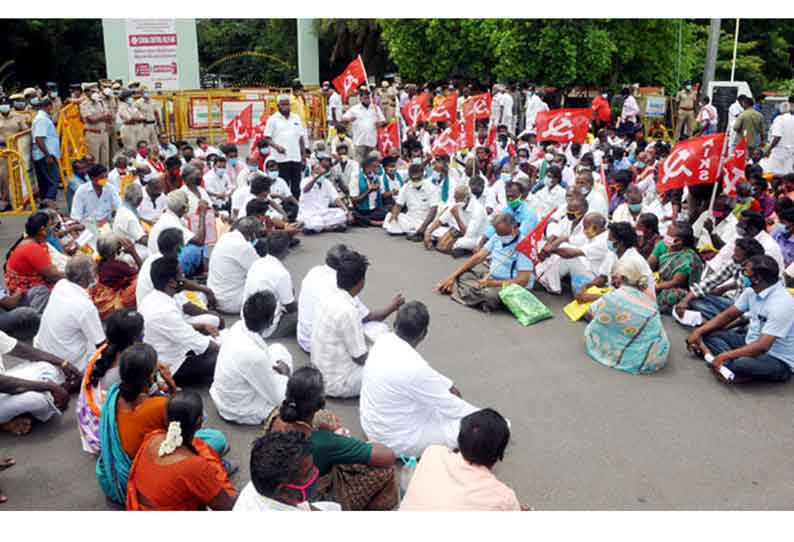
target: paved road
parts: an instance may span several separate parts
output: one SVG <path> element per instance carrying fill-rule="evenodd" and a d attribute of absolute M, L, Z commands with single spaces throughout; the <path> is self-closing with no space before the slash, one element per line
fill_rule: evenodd
<path fill-rule="evenodd" d="M 685 334 L 670 318 L 665 323 L 673 346 L 668 368 L 652 376 L 633 376 L 597 365 L 583 353 L 583 325 L 571 322 L 560 312 L 564 300 L 539 293 L 555 314 L 555 318 L 524 329 L 509 314 L 484 315 L 433 293 L 432 286 L 458 262 L 401 239 L 385 238 L 380 231 L 355 230 L 346 234 L 310 237 L 285 261 L 298 285 L 309 268 L 322 262 L 326 248 L 341 240 L 368 255 L 371 264 L 362 298 L 371 308 L 385 305 L 397 290 L 428 305 L 431 315 L 430 333 L 419 349 L 435 368 L 453 378 L 465 397 L 476 405 L 494 407 L 512 420 L 513 436 L 504 462 L 496 466 L 496 474 L 514 488 L 523 503 L 540 510 L 577 509 L 791 509 L 794 498 L 787 472 L 794 471 L 791 385 L 736 388 L 720 386 L 703 366 L 688 356 L 683 346 Z M 108 509 L 95 480 L 93 459 L 81 451 L 74 413 L 74 398 L 68 412 L 24 437 L 0 436 L 0 455 L 15 455 L 18 465 L 0 475 L 0 484 L 11 500 L 0 509 L 45 510 Z M 202 390 L 210 426 L 224 430 L 232 445 L 231 456 L 243 464 L 234 480 L 240 488 L 248 479 L 248 449 L 259 428 L 227 424 L 219 419 L 206 391 Z M 356 401 L 328 401 L 354 433 L 361 436 Z M 3 254 L 23 222 L 5 218 L 0 229 L 0 244 Z M 285 342 L 299 367 L 309 361 L 292 340 Z"/>

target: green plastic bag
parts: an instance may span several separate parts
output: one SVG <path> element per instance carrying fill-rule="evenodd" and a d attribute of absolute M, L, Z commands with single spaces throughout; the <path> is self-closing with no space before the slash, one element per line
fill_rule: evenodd
<path fill-rule="evenodd" d="M 551 311 L 529 291 L 525 288 L 516 284 L 509 284 L 502 288 L 499 293 L 500 298 L 503 303 L 512 313 L 523 326 L 529 326 L 540 321 L 551 318 L 553 316 Z"/>

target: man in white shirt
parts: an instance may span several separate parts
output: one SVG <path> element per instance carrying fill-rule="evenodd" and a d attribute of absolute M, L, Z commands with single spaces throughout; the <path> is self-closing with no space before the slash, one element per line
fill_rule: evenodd
<path fill-rule="evenodd" d="M 737 135 L 733 128 L 737 118 L 744 110 L 744 108 L 739 101 L 739 97 L 737 97 L 736 101 L 731 104 L 728 110 L 728 121 L 726 129 L 729 136 L 729 146 L 731 151 L 738 142 Z"/>
<path fill-rule="evenodd" d="M 127 157 L 123 155 L 119 155 L 114 158 L 114 168 L 108 174 L 108 183 L 116 188 L 119 193 L 121 192 L 121 177 L 128 175 L 127 165 L 128 167 Z"/>
<path fill-rule="evenodd" d="M 627 222 L 636 227 L 639 216 L 644 213 L 649 212 L 653 212 L 653 208 L 646 205 L 643 201 L 643 195 L 640 189 L 637 185 L 630 185 L 625 192 L 625 202 L 619 205 L 613 213 L 612 222 Z M 656 214 L 661 223 L 663 217 Z"/>
<path fill-rule="evenodd" d="M 144 186 L 141 202 L 138 207 L 138 215 L 140 219 L 145 221 L 153 226 L 165 211 L 167 207 L 167 199 L 163 191 L 163 184 L 162 177 L 158 176 L 150 179 Z"/>
<path fill-rule="evenodd" d="M 229 178 L 227 174 L 227 160 L 223 157 L 218 157 L 212 167 L 212 168 L 203 175 L 204 188 L 209 196 L 212 204 L 217 209 L 228 210 L 230 198 L 235 187 L 229 183 Z"/>
<path fill-rule="evenodd" d="M 742 237 L 752 238 L 759 242 L 763 247 L 766 255 L 774 259 L 782 273 L 785 268 L 782 252 L 780 246 L 774 238 L 765 231 L 766 224 L 762 214 L 758 212 L 749 210 L 743 212 L 736 226 L 736 232 L 737 238 Z M 706 264 L 705 276 L 718 272 L 731 265 L 735 247 L 735 239 L 734 242 L 727 242 L 714 257 L 709 260 Z"/>
<path fill-rule="evenodd" d="M 124 201 L 117 211 L 114 219 L 112 228 L 115 233 L 135 244 L 135 249 L 142 260 L 147 258 L 149 254 L 147 245 L 148 241 L 148 237 L 145 232 L 138 217 L 138 208 L 143 198 L 143 191 L 140 185 L 136 184 L 132 184 L 127 187 L 124 196 Z"/>
<path fill-rule="evenodd" d="M 306 275 L 302 281 L 298 301 L 298 318 L 297 339 L 299 346 L 306 352 L 310 354 L 314 320 L 317 306 L 338 289 L 337 282 L 337 272 L 341 256 L 350 250 L 343 244 L 338 244 L 331 247 L 326 254 L 325 264 L 313 267 Z M 401 306 L 404 301 L 401 295 L 397 295 L 391 304 L 381 311 L 370 311 L 360 300 L 356 295 L 354 299 L 364 330 L 365 335 L 372 340 L 379 334 L 389 330 L 383 321 Z"/>
<path fill-rule="evenodd" d="M 213 376 L 219 348 L 218 344 L 212 337 L 218 337 L 218 329 L 205 324 L 189 324 L 185 321 L 182 311 L 173 297 L 179 289 L 180 273 L 178 260 L 171 257 L 161 257 L 151 264 L 151 277 L 154 288 L 144 299 L 137 309 L 144 318 L 144 342 L 154 347 L 158 354 L 158 361 L 168 367 L 178 385 L 201 384 L 210 382 Z"/>
<path fill-rule="evenodd" d="M 233 229 L 221 237 L 212 252 L 210 258 L 207 285 L 215 294 L 218 304 L 218 309 L 223 313 L 235 314 L 240 312 L 243 301 L 243 289 L 249 269 L 259 257 L 252 244 L 262 233 L 262 224 L 254 217 L 244 217 L 237 222 Z"/>
<path fill-rule="evenodd" d="M 288 182 L 295 198 L 300 198 L 300 184 L 306 145 L 305 146 L 306 131 L 299 116 L 290 111 L 290 95 L 283 94 L 278 96 L 278 112 L 268 118 L 265 128 L 265 143 L 273 149 L 272 157 L 279 163 L 279 175 Z"/>
<path fill-rule="evenodd" d="M 284 221 L 295 222 L 299 208 L 299 201 L 293 195 L 289 186 L 284 179 L 279 176 L 278 163 L 273 158 L 268 158 L 265 162 L 265 170 L 266 174 L 272 181 L 270 188 L 270 194 L 271 200 L 275 200 L 281 207 L 285 214 Z"/>
<path fill-rule="evenodd" d="M 385 125 L 385 120 L 382 110 L 376 105 L 371 103 L 371 95 L 365 87 L 359 91 L 360 103 L 349 108 L 342 117 L 343 122 L 351 123 L 352 138 L 355 151 L 354 157 L 357 161 L 362 162 L 377 145 L 377 129 Z"/>
<path fill-rule="evenodd" d="M 427 447 L 436 444 L 455 448 L 462 418 L 478 409 L 464 400 L 451 380 L 434 370 L 415 349 L 426 336 L 430 319 L 426 306 L 420 302 L 409 302 L 399 310 L 395 323 L 395 331 L 381 336 L 373 346 L 364 368 L 360 402 L 360 424 L 369 440 L 379 442 L 402 455 L 419 457 Z"/>
<path fill-rule="evenodd" d="M 424 178 L 424 167 L 420 164 L 412 164 L 409 168 L 409 180 L 400 190 L 395 200 L 395 204 L 390 213 L 385 219 L 383 227 L 389 235 L 400 235 L 407 234 L 417 240 L 423 240 L 426 229 L 434 218 L 439 199 L 438 189 L 430 180 Z M 408 210 L 403 213 L 402 209 L 407 206 Z"/>
<path fill-rule="evenodd" d="M 462 256 L 474 251 L 488 224 L 487 215 L 483 206 L 471 194 L 469 187 L 465 185 L 460 185 L 455 188 L 454 195 L 454 203 L 446 207 L 427 229 L 424 235 L 424 243 L 426 248 L 430 249 L 434 240 L 442 239 L 448 234 L 455 238 L 454 242 L 449 246 L 436 247 L 440 250 L 449 252 L 456 256 Z"/>
<path fill-rule="evenodd" d="M 203 242 L 203 238 L 195 235 L 184 223 L 182 217 L 187 213 L 188 205 L 187 195 L 182 190 L 175 190 L 167 195 L 167 208 L 157 221 L 149 233 L 148 248 L 150 254 L 159 254 L 158 239 L 162 231 L 169 228 L 176 228 L 182 230 L 185 245 L 179 256 L 179 261 L 183 272 L 189 277 L 197 274 L 204 266 L 206 247 Z"/>
<path fill-rule="evenodd" d="M 319 233 L 325 231 L 345 231 L 348 223 L 352 223 L 353 217 L 352 212 L 348 209 L 340 197 L 332 182 L 328 177 L 328 170 L 322 163 L 318 163 L 313 167 L 312 176 L 304 178 L 301 182 L 301 193 L 297 221 L 303 223 L 305 233 Z"/>
<path fill-rule="evenodd" d="M 525 130 L 531 133 L 535 132 L 536 117 L 538 113 L 549 110 L 548 105 L 543 101 L 541 96 L 536 93 L 534 86 L 530 86 L 527 95 L 525 110 L 526 111 Z"/>
<path fill-rule="evenodd" d="M 770 135 L 771 141 L 766 153 L 769 158 L 767 170 L 777 175 L 783 175 L 794 173 L 794 96 L 791 96 L 787 103 L 781 104 L 781 113 L 777 116 L 772 124 Z"/>
<path fill-rule="evenodd" d="M 505 91 L 505 86 L 497 84 L 493 86 L 492 107 L 492 123 L 498 127 L 502 125 L 506 126 L 509 133 L 512 134 L 515 132 L 515 126 L 513 120 L 513 100 L 509 93 Z"/>
<path fill-rule="evenodd" d="M 65 278 L 57 282 L 50 295 L 49 301 L 42 316 L 39 330 L 33 341 L 34 347 L 54 354 L 70 362 L 81 372 L 85 371 L 89 361 L 99 345 L 105 340 L 105 335 L 97 309 L 87 291 L 96 280 L 96 269 L 92 258 L 86 255 L 74 255 L 66 265 Z"/>
<path fill-rule="evenodd" d="M 539 217 L 543 217 L 553 210 L 563 208 L 566 204 L 565 198 L 566 190 L 561 186 L 562 176 L 562 170 L 557 166 L 550 166 L 547 171 L 544 186 L 536 193 L 533 196 L 531 204 Z"/>
<path fill-rule="evenodd" d="M 368 351 L 359 311 L 354 299 L 364 289 L 366 270 L 369 263 L 364 256 L 354 251 L 347 251 L 341 255 L 337 272 L 337 290 L 319 303 L 314 318 L 311 343 L 311 362 L 322 372 L 325 382 L 327 395 L 331 397 L 345 398 L 356 397 L 360 392 L 363 366 L 366 362 Z"/>
<path fill-rule="evenodd" d="M 275 295 L 269 291 L 258 291 L 246 298 L 242 312 L 242 319 L 232 326 L 225 337 L 219 351 L 212 384 L 209 392 L 221 417 L 226 420 L 242 424 L 261 424 L 275 407 L 280 406 L 285 397 L 287 382 L 292 370 L 292 357 L 284 346 L 277 344 L 268 345 L 262 335 L 272 324 L 278 305 Z"/>
<path fill-rule="evenodd" d="M 701 128 L 701 134 L 703 135 L 715 133 L 717 129 L 718 115 L 716 108 L 710 103 L 710 99 L 707 95 L 702 98 L 702 106 L 698 114 L 697 121 Z"/>
<path fill-rule="evenodd" d="M 284 232 L 273 232 L 265 239 L 259 240 L 256 244 L 256 250 L 259 257 L 250 267 L 247 274 L 243 291 L 244 306 L 247 299 L 257 292 L 268 291 L 275 295 L 276 307 L 270 325 L 260 333 L 265 338 L 281 338 L 295 335 L 297 324 L 297 303 L 295 298 L 292 279 L 290 273 L 281 261 L 287 253 L 290 241 L 289 235 Z"/>
<path fill-rule="evenodd" d="M 570 235 L 558 235 L 554 242 L 547 243 L 542 250 L 546 257 L 539 263 L 536 271 L 540 284 L 550 293 L 557 295 L 562 293 L 562 278 L 570 277 L 573 291 L 576 295 L 578 287 L 593 280 L 607 255 L 608 251 L 607 244 L 608 233 L 606 229 L 607 221 L 604 215 L 596 213 L 587 213 L 582 220 L 583 235 L 574 236 Z M 583 208 L 582 201 L 575 201 L 573 207 L 569 204 L 568 212 Z"/>
<path fill-rule="evenodd" d="M 737 239 L 736 227 L 738 220 L 732 211 L 733 198 L 725 194 L 720 194 L 715 200 L 713 211 L 704 210 L 692 225 L 693 233 L 698 240 L 697 251 L 719 252 L 727 243 L 732 243 Z"/>
<path fill-rule="evenodd" d="M 341 97 L 337 91 L 327 81 L 323 83 L 322 90 L 323 95 L 327 97 L 327 121 L 329 127 L 334 127 L 342 121 L 343 109 L 343 103 Z"/>
<path fill-rule="evenodd" d="M 596 213 L 606 217 L 608 216 L 608 204 L 602 190 L 595 190 L 593 173 L 588 169 L 581 169 L 575 179 L 575 186 L 579 192 L 585 196 L 587 200 L 589 213 Z"/>
<path fill-rule="evenodd" d="M 240 189 L 249 185 L 250 185 L 250 176 L 257 172 L 263 173 L 258 168 L 259 159 L 256 153 L 252 152 L 246 157 L 245 164 L 246 166 L 237 175 L 234 183 L 235 189 L 235 193 Z"/>
<path fill-rule="evenodd" d="M 98 221 L 111 220 L 114 212 L 122 203 L 118 192 L 115 187 L 107 184 L 108 177 L 107 168 L 100 164 L 96 164 L 89 169 L 88 174 L 91 182 L 82 184 L 75 192 L 72 203 L 71 218 L 80 221 L 91 219 Z"/>

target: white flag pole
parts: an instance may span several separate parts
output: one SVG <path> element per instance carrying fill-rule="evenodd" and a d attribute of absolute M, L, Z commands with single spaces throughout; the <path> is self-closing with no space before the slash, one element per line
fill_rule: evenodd
<path fill-rule="evenodd" d="M 713 208 L 715 203 L 717 191 L 717 186 L 719 183 L 722 175 L 722 171 L 725 161 L 727 157 L 728 138 L 728 134 L 726 131 L 723 143 L 717 175 L 717 177 L 714 182 L 709 208 L 709 214 L 712 215 Z"/>

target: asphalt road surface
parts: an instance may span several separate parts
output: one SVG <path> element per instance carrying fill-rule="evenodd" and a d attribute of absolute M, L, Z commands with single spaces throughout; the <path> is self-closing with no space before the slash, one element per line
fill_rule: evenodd
<path fill-rule="evenodd" d="M 397 292 L 427 304 L 431 315 L 430 332 L 418 349 L 436 369 L 452 378 L 467 400 L 478 406 L 495 408 L 512 421 L 512 437 L 504 462 L 496 466 L 495 473 L 515 490 L 521 502 L 537 510 L 740 509 L 792 509 L 794 491 L 786 473 L 794 472 L 791 385 L 758 385 L 728 388 L 718 383 L 703 364 L 689 356 L 684 347 L 685 332 L 667 316 L 664 321 L 673 347 L 667 368 L 654 375 L 635 376 L 601 366 L 588 358 L 584 351 L 583 324 L 572 322 L 560 311 L 566 300 L 541 293 L 537 295 L 554 311 L 554 318 L 524 329 L 509 313 L 487 315 L 457 304 L 433 292 L 433 286 L 462 261 L 425 251 L 420 244 L 385 236 L 380 230 L 360 230 L 307 238 L 285 260 L 297 288 L 308 269 L 323 262 L 326 248 L 341 240 L 368 256 L 371 264 L 362 298 L 371 309 L 386 305 Z M 99 510 L 110 509 L 96 482 L 93 457 L 82 452 L 74 413 L 75 395 L 67 412 L 23 437 L 0 434 L 0 456 L 15 456 L 18 465 L 0 474 L 0 485 L 10 500 L 0 510 Z M 260 428 L 235 425 L 221 421 L 207 393 L 202 389 L 209 426 L 222 429 L 233 446 L 229 456 L 242 464 L 233 480 L 240 489 L 248 480 L 248 449 Z M 356 401 L 328 401 L 328 407 L 334 409 L 355 435 L 362 436 Z M 24 219 L 4 218 L 0 227 L 2 254 L 21 231 Z M 297 367 L 310 361 L 293 339 L 282 341 L 293 354 Z"/>

